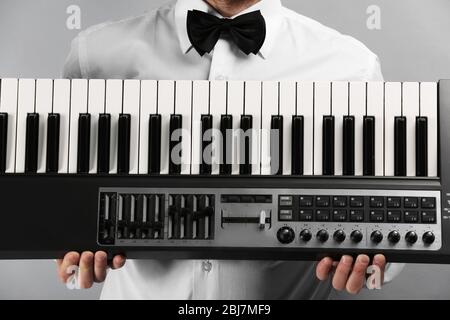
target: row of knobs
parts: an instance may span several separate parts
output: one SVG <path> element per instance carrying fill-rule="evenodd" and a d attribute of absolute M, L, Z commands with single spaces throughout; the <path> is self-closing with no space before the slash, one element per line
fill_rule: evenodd
<path fill-rule="evenodd" d="M 295 233 L 293 229 L 287 226 L 284 226 L 278 230 L 277 237 L 280 242 L 284 244 L 288 244 L 295 240 Z M 393 244 L 398 243 L 401 239 L 401 234 L 397 231 L 391 231 L 388 235 L 388 241 Z M 358 243 L 364 238 L 362 232 L 358 230 L 354 230 L 350 235 L 351 242 Z M 418 239 L 417 233 L 413 231 L 409 231 L 405 236 L 406 243 L 412 244 L 416 243 Z M 341 243 L 346 239 L 346 233 L 342 230 L 338 230 L 333 233 L 333 238 L 336 242 Z M 429 245 L 433 243 L 435 239 L 434 234 L 430 231 L 428 231 L 423 234 L 422 239 L 425 244 Z M 326 242 L 329 238 L 329 234 L 327 230 L 322 229 L 317 232 L 316 237 L 322 243 Z M 383 240 L 383 234 L 377 230 L 372 232 L 370 238 L 372 242 L 378 244 Z M 301 231 L 299 236 L 302 241 L 307 242 L 312 239 L 312 234 L 310 230 L 305 229 Z"/>

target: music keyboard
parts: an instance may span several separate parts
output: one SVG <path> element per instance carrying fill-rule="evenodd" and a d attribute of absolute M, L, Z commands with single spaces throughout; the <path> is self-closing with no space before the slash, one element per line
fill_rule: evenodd
<path fill-rule="evenodd" d="M 384 252 L 391 261 L 448 262 L 449 252 L 447 179 L 445 164 L 449 155 L 445 143 L 450 136 L 443 117 L 450 106 L 450 86 L 448 81 L 432 82 L 351 82 L 187 81 L 48 79 L 0 79 L 0 188 L 2 203 L 0 258 L 55 258 L 69 250 L 106 250 L 109 254 L 123 253 L 136 258 L 166 257 L 187 258 L 316 259 L 320 256 Z"/>

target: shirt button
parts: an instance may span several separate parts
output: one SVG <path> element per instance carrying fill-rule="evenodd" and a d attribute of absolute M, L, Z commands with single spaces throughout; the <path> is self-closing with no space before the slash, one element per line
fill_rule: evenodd
<path fill-rule="evenodd" d="M 218 80 L 225 80 L 228 78 L 226 76 L 222 75 L 218 75 L 218 77 L 217 75 L 215 79 Z"/>
<path fill-rule="evenodd" d="M 209 261 L 203 261 L 202 264 L 202 269 L 206 272 L 210 272 L 212 268 L 212 263 Z"/>

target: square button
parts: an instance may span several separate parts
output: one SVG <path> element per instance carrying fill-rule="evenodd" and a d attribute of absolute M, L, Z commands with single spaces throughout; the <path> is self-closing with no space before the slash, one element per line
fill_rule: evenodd
<path fill-rule="evenodd" d="M 350 210 L 350 221 L 355 222 L 360 222 L 364 220 L 364 210 Z"/>
<path fill-rule="evenodd" d="M 417 223 L 418 221 L 418 211 L 405 211 L 404 214 L 404 222 L 407 223 Z"/>
<path fill-rule="evenodd" d="M 282 206 L 292 206 L 293 204 L 293 197 L 291 196 L 284 195 L 280 195 L 279 198 L 279 205 Z"/>
<path fill-rule="evenodd" d="M 404 208 L 418 208 L 418 198 L 416 197 L 404 197 L 403 202 Z"/>
<path fill-rule="evenodd" d="M 299 220 L 302 221 L 312 221 L 313 217 L 313 210 L 309 209 L 304 209 L 306 210 L 300 210 L 299 213 Z"/>
<path fill-rule="evenodd" d="M 292 220 L 292 210 L 280 210 L 279 212 L 279 216 L 280 220 Z"/>
<path fill-rule="evenodd" d="M 329 207 L 330 203 L 330 197 L 328 196 L 317 196 L 316 199 L 316 206 L 319 207 Z"/>
<path fill-rule="evenodd" d="M 390 208 L 400 208 L 401 206 L 401 198 L 399 197 L 387 197 L 387 207 Z"/>
<path fill-rule="evenodd" d="M 333 221 L 347 221 L 347 210 L 343 209 L 337 209 L 333 210 Z"/>
<path fill-rule="evenodd" d="M 424 223 L 436 223 L 436 212 L 434 211 L 422 211 L 421 214 L 421 222 Z"/>
<path fill-rule="evenodd" d="M 336 207 L 346 207 L 347 203 L 347 197 L 345 196 L 334 196 L 333 199 L 333 206 Z"/>
<path fill-rule="evenodd" d="M 364 205 L 364 197 L 360 196 L 354 196 L 350 197 L 350 206 L 353 207 L 363 207 Z"/>
<path fill-rule="evenodd" d="M 401 217 L 402 213 L 400 210 L 388 210 L 387 213 L 387 221 L 390 222 L 399 222 L 401 221 Z"/>
<path fill-rule="evenodd" d="M 427 209 L 434 209 L 435 207 L 435 198 L 433 197 L 423 197 L 425 198 L 421 198 L 421 207 Z"/>
<path fill-rule="evenodd" d="M 321 210 L 316 210 L 315 215 L 316 221 L 329 221 L 330 219 L 330 214 L 329 210 L 323 209 L 319 209 Z"/>
<path fill-rule="evenodd" d="M 382 197 L 377 196 L 375 197 L 370 197 L 370 207 L 373 208 L 382 208 L 384 205 L 384 198 Z"/>
<path fill-rule="evenodd" d="M 383 222 L 384 220 L 384 210 L 371 210 L 369 214 L 370 221 L 373 222 Z"/>
<path fill-rule="evenodd" d="M 299 199 L 299 206 L 302 207 L 311 207 L 313 204 L 313 197 L 311 196 L 300 196 Z"/>

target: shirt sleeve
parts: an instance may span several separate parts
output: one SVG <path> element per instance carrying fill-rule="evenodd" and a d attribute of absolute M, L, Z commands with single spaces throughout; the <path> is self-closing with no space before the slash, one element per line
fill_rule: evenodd
<path fill-rule="evenodd" d="M 384 81 L 384 78 L 382 72 L 379 58 L 375 55 L 371 55 L 368 64 L 365 77 L 368 81 Z"/>
<path fill-rule="evenodd" d="M 77 36 L 72 42 L 69 54 L 66 59 L 63 69 L 62 77 L 72 79 L 83 78 L 82 70 L 80 60 L 80 36 Z"/>

